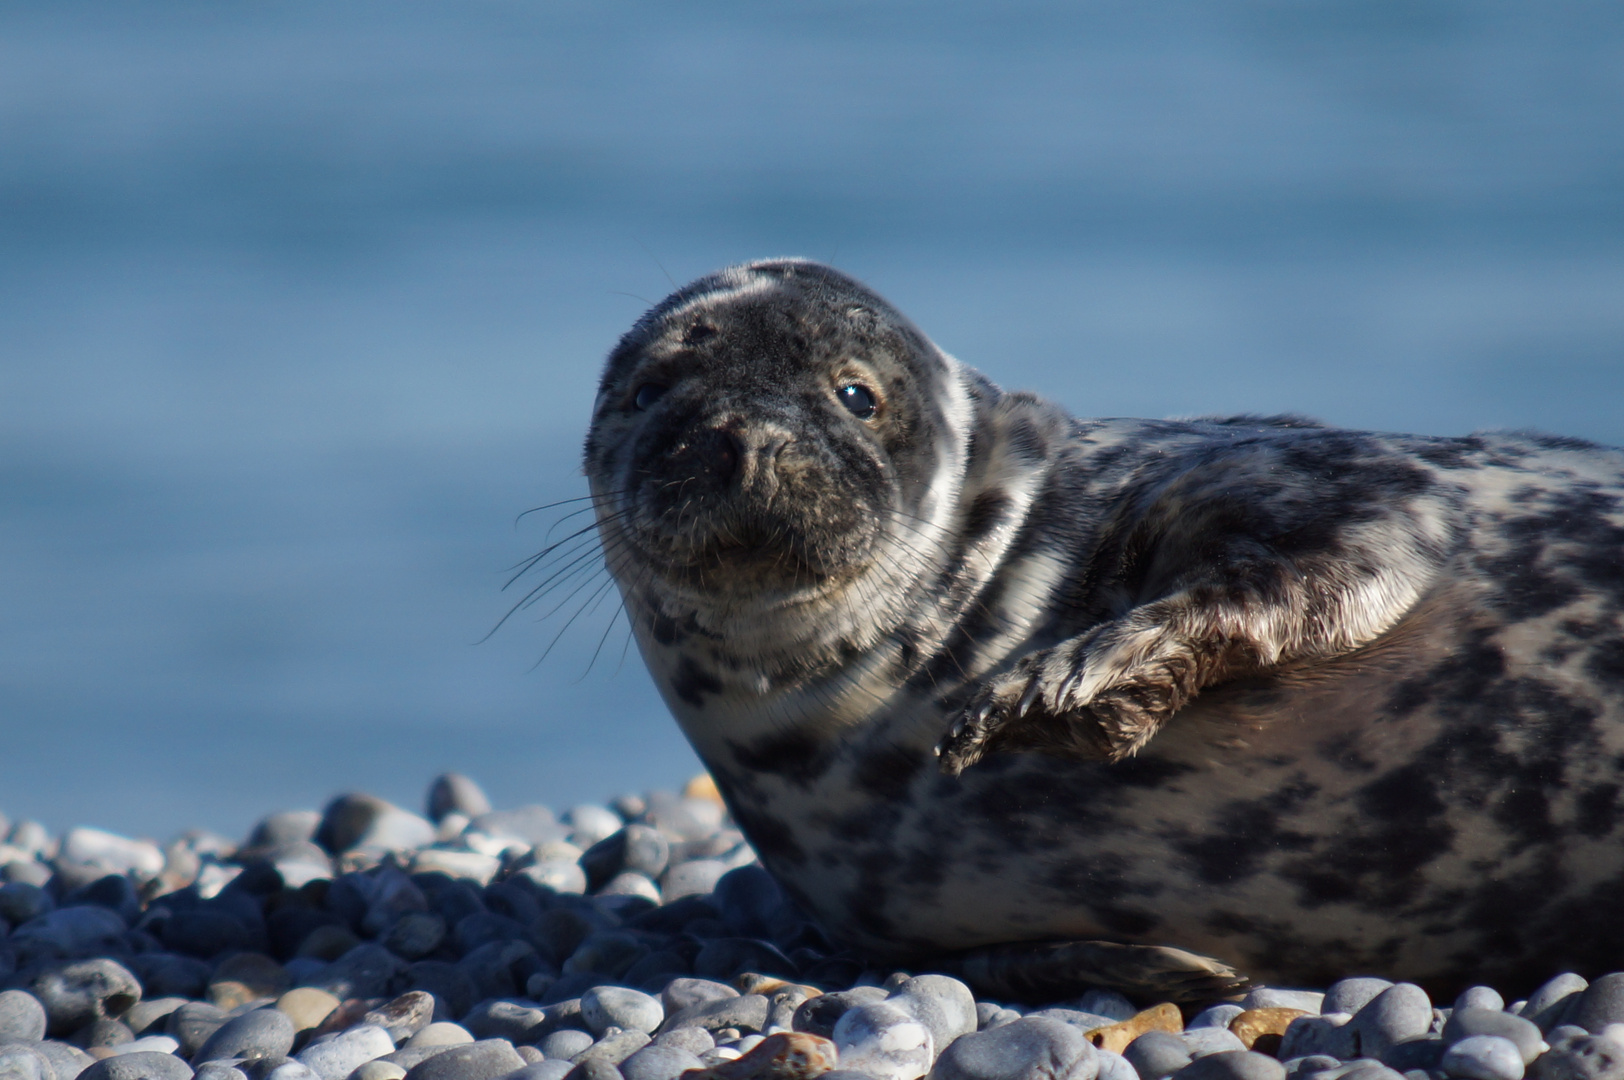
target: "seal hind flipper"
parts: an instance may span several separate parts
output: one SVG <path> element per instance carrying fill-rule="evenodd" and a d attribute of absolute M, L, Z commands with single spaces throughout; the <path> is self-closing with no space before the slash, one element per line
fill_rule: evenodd
<path fill-rule="evenodd" d="M 1044 1002 L 1076 997 L 1093 988 L 1110 988 L 1142 1001 L 1198 1001 L 1237 996 L 1249 989 L 1247 978 L 1219 960 L 1167 946 L 1128 945 L 1106 941 L 1019 942 L 975 949 L 935 965 L 968 982 L 977 992 L 998 999 L 1028 1002 Z"/>

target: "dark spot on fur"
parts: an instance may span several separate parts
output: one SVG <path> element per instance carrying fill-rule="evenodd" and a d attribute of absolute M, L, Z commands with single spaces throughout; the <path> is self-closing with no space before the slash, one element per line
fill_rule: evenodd
<path fill-rule="evenodd" d="M 1043 460 L 1049 453 L 1048 441 L 1044 435 L 1030 419 L 1021 416 L 1010 428 L 1007 434 L 1007 445 L 1010 452 L 1025 462 L 1031 463 Z"/>
<path fill-rule="evenodd" d="M 1578 795 L 1575 828 L 1584 836 L 1598 839 L 1611 833 L 1619 821 L 1618 797 L 1621 787 L 1616 783 L 1601 783 L 1587 789 Z"/>
<path fill-rule="evenodd" d="M 972 502 L 967 512 L 962 534 L 965 545 L 973 544 L 985 538 L 1005 520 L 1011 503 L 1010 497 L 1001 491 L 993 490 L 978 495 Z"/>
<path fill-rule="evenodd" d="M 1482 440 L 1474 437 L 1463 438 L 1424 443 L 1414 448 L 1412 452 L 1419 458 L 1439 468 L 1452 470 L 1473 467 L 1478 464 L 1477 457 L 1483 446 Z"/>
<path fill-rule="evenodd" d="M 1141 937 L 1151 932 L 1161 925 L 1161 920 L 1151 913 L 1131 908 L 1107 905 L 1096 905 L 1091 910 L 1105 928 L 1116 934 L 1132 937 Z"/>
<path fill-rule="evenodd" d="M 679 630 L 676 621 L 663 613 L 656 613 L 652 621 L 651 628 L 652 635 L 659 644 L 667 646 L 673 645 L 682 640 L 683 636 Z"/>
<path fill-rule="evenodd" d="M 760 737 L 748 743 L 729 741 L 728 746 L 734 761 L 743 768 L 752 772 L 778 775 L 803 786 L 823 775 L 832 764 L 833 754 L 824 743 L 802 730 L 790 730 Z"/>
<path fill-rule="evenodd" d="M 892 745 L 888 745 L 861 753 L 857 760 L 853 775 L 854 782 L 861 791 L 878 799 L 888 801 L 906 798 L 914 778 L 925 765 L 924 760 L 916 753 Z"/>
<path fill-rule="evenodd" d="M 672 678 L 672 689 L 679 699 L 697 707 L 703 707 L 706 695 L 719 693 L 722 689 L 722 685 L 716 677 L 703 669 L 690 657 L 685 656 L 680 661 Z"/>
<path fill-rule="evenodd" d="M 1586 664 L 1586 670 L 1597 679 L 1612 684 L 1624 684 L 1624 639 L 1614 639 L 1595 646 Z"/>

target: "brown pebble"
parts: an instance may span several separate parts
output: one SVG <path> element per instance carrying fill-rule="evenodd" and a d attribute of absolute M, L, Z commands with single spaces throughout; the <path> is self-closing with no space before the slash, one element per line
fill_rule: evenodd
<path fill-rule="evenodd" d="M 1162 1003 L 1140 1012 L 1127 1020 L 1091 1030 L 1085 1035 L 1094 1046 L 1120 1054 L 1139 1036 L 1150 1031 L 1162 1031 L 1176 1034 L 1184 1030 L 1182 1013 L 1178 1007 L 1171 1003 Z"/>
<path fill-rule="evenodd" d="M 805 1032 L 788 1032 L 771 1035 L 738 1059 L 724 1062 L 707 1069 L 690 1070 L 682 1074 L 683 1080 L 808 1080 L 830 1071 L 835 1067 L 837 1052 L 833 1043 L 825 1038 Z"/>
<path fill-rule="evenodd" d="M 689 780 L 685 786 L 683 792 L 684 797 L 704 799 L 720 804 L 722 800 L 714 779 L 707 773 L 700 773 Z"/>
<path fill-rule="evenodd" d="M 812 987 L 794 983 L 781 977 L 746 972 L 738 975 L 732 981 L 732 985 L 743 995 L 759 994 L 770 997 L 781 991 L 788 990 L 804 991 L 808 997 L 821 995 L 822 991 Z"/>
<path fill-rule="evenodd" d="M 1249 1050 L 1272 1055 L 1277 1053 L 1284 1033 L 1292 1021 L 1300 1017 L 1312 1015 L 1303 1010 L 1283 1007 L 1252 1008 L 1234 1017 L 1228 1026 L 1230 1031 L 1238 1037 Z"/>
<path fill-rule="evenodd" d="M 315 987 L 302 987 L 290 990 L 279 997 L 275 1007 L 293 1019 L 295 1030 L 301 1032 L 315 1028 L 341 1005 L 341 1000 L 328 992 Z"/>

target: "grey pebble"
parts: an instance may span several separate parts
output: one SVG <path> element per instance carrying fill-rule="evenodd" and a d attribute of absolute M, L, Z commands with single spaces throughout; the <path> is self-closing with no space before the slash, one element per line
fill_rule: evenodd
<path fill-rule="evenodd" d="M 1605 1025 L 1624 1022 L 1624 973 L 1612 973 L 1594 980 L 1562 1018 L 1562 1022 L 1582 1027 L 1594 1034 L 1600 1034 Z"/>
<path fill-rule="evenodd" d="M 1284 1080 L 1285 1069 L 1278 1060 L 1261 1053 L 1243 1050 L 1227 1051 L 1202 1056 L 1177 1074 L 1183 1080 Z"/>
<path fill-rule="evenodd" d="M 527 1065 L 523 1068 L 504 1075 L 500 1080 L 563 1080 L 575 1067 L 573 1063 L 566 1060 L 548 1060 Z"/>
<path fill-rule="evenodd" d="M 437 1055 L 452 1049 L 452 1045 L 432 1045 L 434 1046 L 404 1047 L 374 1060 L 392 1063 L 407 1071 Z M 455 1045 L 467 1045 L 466 1042 Z"/>
<path fill-rule="evenodd" d="M 873 986 L 864 986 L 818 996 L 810 999 L 797 1007 L 792 1020 L 792 1029 L 829 1038 L 840 1018 L 846 1011 L 859 1006 L 884 1000 L 889 995 L 885 989 Z"/>
<path fill-rule="evenodd" d="M 688 1026 L 697 1026 L 713 1032 L 729 1027 L 758 1032 L 765 1026 L 770 1009 L 770 1001 L 763 995 L 755 994 L 707 1002 L 686 1008 L 668 1016 L 659 1030 L 665 1031 Z"/>
<path fill-rule="evenodd" d="M 655 1037 L 653 1041 L 654 1045 L 671 1047 L 684 1050 L 699 1057 L 715 1048 L 716 1043 L 710 1032 L 698 1027 L 687 1027 L 665 1032 Z"/>
<path fill-rule="evenodd" d="M 1320 1014 L 1326 994 L 1318 991 L 1259 987 L 1249 992 L 1241 1002 L 1243 1009 L 1268 1008 L 1288 1008 L 1297 1009 L 1313 1014 Z M 1344 1008 L 1338 1011 L 1357 1011 Z"/>
<path fill-rule="evenodd" d="M 1096 989 L 1087 992 L 1073 1004 L 1080 1011 L 1103 1015 L 1115 1022 L 1126 1020 L 1137 1014 L 1138 1008 L 1122 994 L 1110 990 Z"/>
<path fill-rule="evenodd" d="M 49 1061 L 58 1080 L 76 1077 L 96 1060 L 80 1049 L 60 1041 L 47 1040 L 31 1044 L 34 1049 Z"/>
<path fill-rule="evenodd" d="M 320 971 L 315 977 L 305 980 L 303 984 L 328 991 L 341 999 L 382 997 L 396 978 L 405 974 L 408 964 L 380 945 L 368 942 L 355 946 Z"/>
<path fill-rule="evenodd" d="M 29 990 L 43 1006 L 47 1017 L 47 1031 L 52 1035 L 64 1035 L 105 1016 L 121 1014 L 141 998 L 142 986 L 127 968 L 110 959 L 87 959 L 50 965 L 34 979 Z M 70 908 L 52 914 L 61 914 L 78 910 Z"/>
<path fill-rule="evenodd" d="M 37 885 L 19 881 L 12 881 L 0 887 L 0 917 L 16 927 L 51 911 L 55 906 L 50 893 Z"/>
<path fill-rule="evenodd" d="M 249 1080 L 248 1075 L 234 1065 L 223 1061 L 212 1061 L 201 1064 L 194 1073 L 194 1080 Z"/>
<path fill-rule="evenodd" d="M 688 1051 L 676 1047 L 649 1045 L 635 1052 L 619 1064 L 619 1069 L 625 1080 L 676 1080 L 686 1070 L 704 1068 L 698 1056 Z"/>
<path fill-rule="evenodd" d="M 660 887 L 662 894 L 668 902 L 690 896 L 700 896 L 712 892 L 720 880 L 731 868 L 727 862 L 711 859 L 695 859 L 671 866 L 660 878 Z"/>
<path fill-rule="evenodd" d="M 1552 1049 L 1536 1059 L 1530 1072 L 1538 1080 L 1624 1080 L 1624 1046 L 1602 1037 L 1583 1034 L 1558 1039 L 1554 1030 L 1551 1034 Z"/>
<path fill-rule="evenodd" d="M 1503 1011 L 1505 1007 L 1504 999 L 1498 992 L 1488 986 L 1473 986 L 1462 992 L 1453 1003 L 1453 1010 L 1459 1010 L 1469 1008 L 1486 1009 L 1494 1011 Z"/>
<path fill-rule="evenodd" d="M 1197 1014 L 1186 1025 L 1186 1030 L 1210 1027 L 1227 1028 L 1230 1022 L 1245 1010 L 1239 1005 L 1228 1003 L 1222 1003 L 1210 1007 Z"/>
<path fill-rule="evenodd" d="M 33 1046 L 21 1043 L 5 1045 L 0 1044 L 0 1080 L 55 1080 L 55 1072 L 49 1059 Z"/>
<path fill-rule="evenodd" d="M 35 1041 L 44 1039 L 48 1020 L 45 1009 L 38 999 L 25 991 L 12 989 L 0 993 L 0 1044 Z"/>
<path fill-rule="evenodd" d="M 1217 1053 L 1242 1052 L 1248 1049 L 1239 1037 L 1225 1027 L 1205 1027 L 1207 1028 L 1188 1029 L 1179 1036 L 1194 1059 Z"/>
<path fill-rule="evenodd" d="M 539 1037 L 548 1020 L 546 1010 L 527 1003 L 498 999 L 490 999 L 480 1003 L 462 1019 L 462 1025 L 477 1039 L 505 1039 L 513 1043 L 530 1042 Z"/>
<path fill-rule="evenodd" d="M 589 1059 L 574 1066 L 566 1076 L 572 1080 L 621 1080 L 621 1075 L 617 1067 L 609 1062 L 599 1059 Z"/>
<path fill-rule="evenodd" d="M 907 979 L 894 989 L 888 1001 L 901 1005 L 931 1031 L 933 1045 L 938 1051 L 943 1050 L 959 1037 L 977 1031 L 976 1001 L 970 988 L 959 980 L 946 975 L 928 974 Z M 792 1022 L 792 1016 L 785 1019 Z"/>
<path fill-rule="evenodd" d="M 443 916 L 430 912 L 406 912 L 390 927 L 381 940 L 382 944 L 392 952 L 408 960 L 418 960 L 434 952 L 445 939 L 448 930 Z"/>
<path fill-rule="evenodd" d="M 1027 1017 L 997 1028 L 961 1037 L 942 1051 L 931 1074 L 932 1080 L 1094 1080 L 1099 1074 L 1099 1055 L 1079 1030 L 1065 1023 L 1044 1017 Z M 1119 1074 L 1109 1080 L 1125 1080 Z"/>
<path fill-rule="evenodd" d="M 427 1025 L 407 1040 L 404 1045 L 407 1048 L 416 1048 L 461 1045 L 475 1041 L 473 1035 L 461 1025 L 448 1021 L 439 1021 Z"/>
<path fill-rule="evenodd" d="M 1096 1048 L 1095 1053 L 1097 1064 L 1097 1080 L 1138 1080 L 1138 1074 L 1131 1064 L 1121 1055 L 1104 1049 Z"/>
<path fill-rule="evenodd" d="M 1509 1039 L 1494 1035 L 1472 1035 L 1448 1047 L 1440 1063 L 1440 1069 L 1449 1076 L 1471 1080 L 1523 1080 L 1524 1065 L 1519 1047 Z"/>
<path fill-rule="evenodd" d="M 727 984 L 707 979 L 684 977 L 672 980 L 662 991 L 660 996 L 663 1008 L 668 1015 L 699 1004 L 740 997 L 739 992 Z"/>
<path fill-rule="evenodd" d="M 130 1028 L 118 1020 L 104 1017 L 84 1026 L 67 1038 L 70 1043 L 83 1049 L 104 1048 L 133 1041 L 134 1036 Z"/>
<path fill-rule="evenodd" d="M 447 1049 L 413 1067 L 407 1074 L 410 1080 L 493 1080 L 525 1067 L 526 1063 L 506 1040 L 492 1039 Z"/>
<path fill-rule="evenodd" d="M 396 1044 L 402 1043 L 432 1022 L 434 1011 L 434 998 L 430 993 L 419 991 L 408 991 L 384 1005 L 365 1014 L 360 1022 L 382 1027 Z"/>
<path fill-rule="evenodd" d="M 1134 1068 L 1142 1080 L 1155 1080 L 1180 1071 L 1193 1062 L 1193 1056 L 1185 1042 L 1179 1035 L 1161 1031 L 1150 1031 L 1141 1035 L 1126 1047 L 1122 1055 Z"/>
<path fill-rule="evenodd" d="M 1439 1035 L 1429 1035 L 1421 1038 L 1406 1040 L 1393 1044 L 1380 1057 L 1381 1063 L 1397 1072 L 1408 1072 L 1414 1070 L 1433 1070 L 1437 1068 L 1447 1047 L 1447 1041 Z"/>
<path fill-rule="evenodd" d="M 471 819 L 490 812 L 492 808 L 489 798 L 475 781 L 459 773 L 445 773 L 435 778 L 428 789 L 426 807 L 429 820 L 437 824 L 451 813 L 457 813 Z"/>
<path fill-rule="evenodd" d="M 257 1080 L 318 1080 L 316 1073 L 299 1061 L 290 1059 L 282 1062 L 257 1075 Z M 256 1076 L 251 1076 L 251 1080 L 256 1080 Z"/>
<path fill-rule="evenodd" d="M 1432 1020 L 1432 1005 L 1424 990 L 1411 983 L 1399 983 L 1386 988 L 1356 1013 L 1347 1026 L 1356 1032 L 1359 1040 L 1359 1052 L 1362 1056 L 1378 1058 L 1396 1043 L 1428 1034 Z"/>
<path fill-rule="evenodd" d="M 30 947 L 42 947 L 56 950 L 55 955 L 91 955 L 106 951 L 119 951 L 127 928 L 123 919 L 115 912 L 95 905 L 87 905 L 49 911 L 20 925 L 12 932 L 10 941 L 22 951 L 30 951 Z"/>
<path fill-rule="evenodd" d="M 191 1080 L 194 1071 L 181 1059 L 172 1055 L 148 1052 L 141 1052 L 111 1057 L 94 1063 L 78 1075 L 83 1080 Z"/>
<path fill-rule="evenodd" d="M 1481 1008 L 1456 1008 L 1442 1029 L 1442 1036 L 1446 1045 L 1452 1045 L 1468 1037 L 1480 1035 L 1494 1035 L 1509 1039 L 1517 1045 L 1524 1065 L 1532 1063 L 1547 1047 L 1538 1027 L 1530 1020 L 1498 1011 Z"/>
<path fill-rule="evenodd" d="M 1300 1017 L 1291 1021 L 1283 1037 L 1279 1052 L 1280 1060 L 1287 1060 L 1303 1057 L 1327 1056 L 1339 1060 L 1354 1058 L 1358 1054 L 1357 1036 L 1350 1024 L 1352 1018 L 1348 1013 L 1334 1012 L 1315 1017 Z"/>
<path fill-rule="evenodd" d="M 261 1008 L 246 1013 L 228 1021 L 217 1029 L 192 1057 L 195 1062 L 206 1062 L 231 1058 L 257 1059 L 286 1057 L 292 1049 L 296 1034 L 294 1022 L 290 1016 L 274 1008 Z"/>
<path fill-rule="evenodd" d="M 1394 984 L 1388 980 L 1370 977 L 1355 977 L 1340 980 L 1332 985 L 1327 991 L 1320 1010 L 1322 1014 L 1341 1012 L 1355 1014 L 1376 997 Z"/>
<path fill-rule="evenodd" d="M 398 1064 L 381 1059 L 375 1059 L 358 1066 L 350 1075 L 348 1080 L 402 1080 L 408 1070 Z"/>
<path fill-rule="evenodd" d="M 186 998 L 175 996 L 141 1000 L 124 1013 L 121 1018 L 131 1029 L 135 1035 L 140 1036 L 150 1033 L 148 1029 L 161 1029 L 167 1022 L 169 1015 L 188 1002 Z"/>
<path fill-rule="evenodd" d="M 652 1033 L 658 1029 L 665 1017 L 665 1011 L 658 999 L 639 991 L 615 986 L 601 986 L 589 990 L 581 996 L 581 1014 L 592 1033 L 600 1035 L 609 1027 Z"/>
<path fill-rule="evenodd" d="M 573 1059 L 578 1063 L 593 1060 L 600 1060 L 617 1066 L 623 1061 L 651 1042 L 650 1036 L 643 1031 L 628 1030 L 606 1035 Z"/>
<path fill-rule="evenodd" d="M 171 1012 L 166 1023 L 166 1033 L 177 1039 L 183 1056 L 191 1059 L 202 1046 L 229 1018 L 224 1011 L 207 1002 L 193 1001 L 182 1005 Z"/>
<path fill-rule="evenodd" d="M 590 1047 L 595 1041 L 591 1034 L 574 1029 L 562 1029 L 549 1034 L 539 1046 L 548 1059 L 572 1059 Z"/>
<path fill-rule="evenodd" d="M 843 1068 L 867 1072 L 891 1080 L 908 1080 L 928 1072 L 936 1055 L 930 1030 L 902 1005 L 887 1000 L 852 1008 L 841 1017 L 830 1037 L 836 1046 L 838 1060 Z"/>
<path fill-rule="evenodd" d="M 313 1042 L 294 1058 L 324 1080 L 342 1080 L 359 1065 L 395 1051 L 395 1046 L 384 1029 L 375 1025 L 365 1024 L 349 1028 L 330 1040 Z"/>
<path fill-rule="evenodd" d="M 1556 976 L 1540 986 L 1528 999 L 1519 1014 L 1534 1022 L 1545 1032 L 1567 1021 L 1564 1015 L 1579 1001 L 1578 996 L 1587 990 L 1589 983 L 1582 977 L 1570 971 Z"/>

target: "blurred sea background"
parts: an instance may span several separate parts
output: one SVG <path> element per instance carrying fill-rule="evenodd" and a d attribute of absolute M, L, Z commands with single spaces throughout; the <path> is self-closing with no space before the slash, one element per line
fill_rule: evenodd
<path fill-rule="evenodd" d="M 1340 425 L 1446 434 L 1525 425 L 1624 445 L 1624 5 L 1580 0 L 1174 0 L 1168 3 L 858 2 L 280 0 L 276 3 L 12 1 L 0 7 L 0 809 L 62 829 L 79 823 L 162 838 L 194 824 L 238 835 L 261 814 L 363 789 L 415 808 L 431 775 L 451 767 L 477 777 L 499 805 L 569 803 L 680 783 L 698 768 L 604 598 L 537 663 L 569 613 L 523 612 L 485 639 L 514 599 L 503 571 L 539 548 L 559 512 L 519 513 L 585 491 L 577 460 L 600 361 L 619 333 L 675 283 L 746 258 L 796 253 L 833 262 L 876 286 L 947 349 L 1009 387 L 1038 389 L 1087 416 L 1296 411 Z"/>

